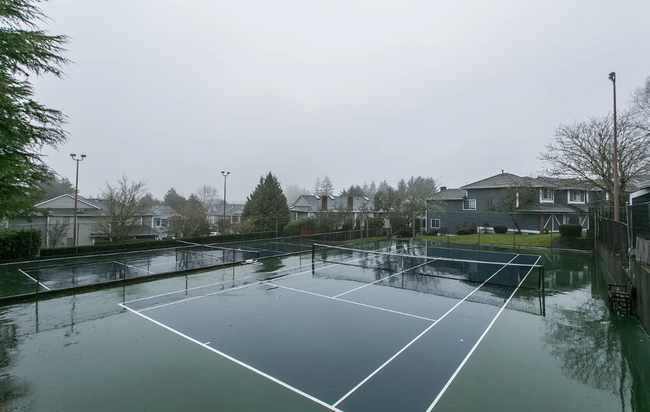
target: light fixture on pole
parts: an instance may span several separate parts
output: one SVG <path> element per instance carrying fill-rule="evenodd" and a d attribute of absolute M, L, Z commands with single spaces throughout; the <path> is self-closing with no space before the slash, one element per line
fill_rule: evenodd
<path fill-rule="evenodd" d="M 221 173 L 224 177 L 224 192 L 223 211 L 223 216 L 222 220 L 225 224 L 226 206 L 226 182 L 227 178 L 230 173 L 229 171 L 221 171 Z M 223 235 L 223 230 L 222 233 Z"/>
<path fill-rule="evenodd" d="M 80 158 L 76 158 L 76 154 L 70 154 L 71 158 L 76 162 L 76 172 L 75 195 L 74 217 L 73 238 L 73 246 L 78 247 L 77 232 L 77 220 L 78 190 L 79 166 L 79 163 L 85 159 L 86 155 L 81 153 Z"/>
<path fill-rule="evenodd" d="M 613 147 L 613 166 L 614 194 L 613 192 L 614 200 L 614 220 L 619 222 L 619 187 L 618 180 L 617 137 L 617 121 L 616 98 L 616 75 L 614 71 L 609 74 L 609 78 L 613 84 L 613 116 L 614 124 Z"/>

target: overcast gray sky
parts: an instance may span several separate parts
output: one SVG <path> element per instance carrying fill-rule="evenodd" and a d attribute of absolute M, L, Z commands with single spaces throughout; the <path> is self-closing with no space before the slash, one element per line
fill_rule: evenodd
<path fill-rule="evenodd" d="M 40 102 L 63 111 L 69 118 L 70 141 L 57 151 L 46 149 L 47 163 L 74 183 L 75 166 L 68 154 L 87 154 L 80 171 L 80 194 L 92 197 L 124 172 L 132 179 L 146 179 L 153 195 L 160 197 L 172 186 L 185 197 L 206 183 L 224 191 L 221 170 L 228 170 L 228 200 L 244 201 L 263 175 L 272 170 L 284 187 L 291 184 L 312 188 L 316 177 L 330 176 L 336 193 L 349 185 L 385 181 L 393 185 L 400 179 L 419 175 L 437 178 L 442 186 L 455 187 L 499 173 L 502 169 L 520 175 L 537 175 L 543 168 L 537 157 L 559 125 L 612 112 L 612 85 L 606 75 L 616 70 L 619 109 L 625 106 L 631 94 L 650 74 L 650 2 L 646 0 L 617 2 L 592 0 L 559 1 L 279 0 L 53 0 L 42 8 L 52 20 L 41 28 L 71 37 L 67 55 L 76 64 L 66 67 L 67 79 L 33 79 Z"/>

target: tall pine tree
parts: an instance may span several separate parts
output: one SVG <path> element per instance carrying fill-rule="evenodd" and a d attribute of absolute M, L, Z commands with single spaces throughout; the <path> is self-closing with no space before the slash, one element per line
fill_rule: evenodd
<path fill-rule="evenodd" d="M 290 221 L 290 213 L 286 198 L 283 192 L 280 184 L 276 177 L 269 171 L 268 175 L 261 177 L 259 183 L 251 194 L 247 199 L 243 212 L 243 217 L 245 220 L 247 229 L 256 232 L 281 230 Z"/>
<path fill-rule="evenodd" d="M 30 75 L 52 74 L 60 78 L 63 74 L 61 67 L 69 61 L 60 55 L 65 51 L 62 46 L 69 40 L 66 36 L 51 36 L 36 27 L 36 23 L 47 18 L 35 4 L 40 0 L 0 0 L 0 220 L 31 206 L 40 192 L 38 185 L 52 178 L 51 172 L 43 162 L 40 150 L 44 145 L 56 147 L 66 141 L 67 135 L 63 128 L 65 117 L 60 111 L 48 108 L 33 99 L 33 87 L 29 79 Z"/>

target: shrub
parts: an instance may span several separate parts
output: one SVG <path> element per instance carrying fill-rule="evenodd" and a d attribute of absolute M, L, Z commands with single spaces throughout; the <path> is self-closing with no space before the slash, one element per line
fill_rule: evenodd
<path fill-rule="evenodd" d="M 439 232 L 438 229 L 431 229 L 425 234 L 428 236 L 437 236 Z"/>
<path fill-rule="evenodd" d="M 559 232 L 562 237 L 581 237 L 582 235 L 582 231 L 583 229 L 581 225 L 577 224 L 564 224 L 559 226 Z"/>
<path fill-rule="evenodd" d="M 508 229 L 508 227 L 506 226 L 496 225 L 498 226 L 494 226 L 493 229 L 496 234 L 503 234 L 507 233 Z"/>
<path fill-rule="evenodd" d="M 301 227 L 315 227 L 316 223 L 314 219 L 308 218 L 296 220 L 290 222 L 283 228 L 283 232 L 284 236 L 297 236 L 301 234 Z"/>
<path fill-rule="evenodd" d="M 42 240 L 41 229 L 23 229 L 19 230 L 9 229 L 4 230 L 0 230 L 0 261 L 4 260 L 23 259 L 30 259 L 36 257 L 40 248 Z"/>
<path fill-rule="evenodd" d="M 467 223 L 465 223 L 461 226 L 456 226 L 456 234 L 459 235 L 466 235 L 475 234 L 477 233 L 476 224 L 474 223 L 470 226 L 469 227 Z"/>

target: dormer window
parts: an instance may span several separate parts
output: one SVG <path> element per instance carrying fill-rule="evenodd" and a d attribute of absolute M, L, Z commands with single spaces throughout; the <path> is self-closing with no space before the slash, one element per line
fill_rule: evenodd
<path fill-rule="evenodd" d="M 553 203 L 554 201 L 554 190 L 550 188 L 544 188 L 540 189 L 540 202 L 543 203 Z"/>

